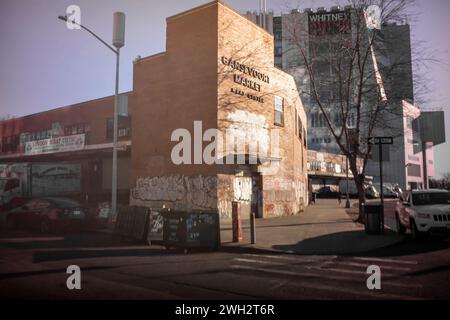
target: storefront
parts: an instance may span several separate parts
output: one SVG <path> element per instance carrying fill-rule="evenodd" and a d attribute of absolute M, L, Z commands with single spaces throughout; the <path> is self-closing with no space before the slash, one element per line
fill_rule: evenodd
<path fill-rule="evenodd" d="M 112 117 L 113 97 L 108 97 L 18 118 L 12 119 L 0 122 L 1 137 L 0 162 L 0 178 L 10 178 L 19 177 L 22 184 L 22 195 L 27 196 L 68 196 L 93 205 L 100 202 L 109 201 L 111 197 L 111 187 L 112 131 L 109 124 Z M 119 153 L 119 192 L 121 203 L 127 204 L 129 196 L 129 183 L 131 148 L 130 121 L 126 119 L 121 119 L 121 143 L 123 147 Z"/>

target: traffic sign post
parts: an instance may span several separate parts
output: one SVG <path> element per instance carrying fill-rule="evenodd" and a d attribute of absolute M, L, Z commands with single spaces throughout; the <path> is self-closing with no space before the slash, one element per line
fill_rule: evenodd
<path fill-rule="evenodd" d="M 379 159 L 380 181 L 380 195 L 382 211 L 381 218 L 381 228 L 383 234 L 384 232 L 384 204 L 383 183 L 383 168 L 382 164 L 383 154 L 383 150 L 382 146 L 385 145 L 392 145 L 393 143 L 393 137 L 369 137 L 368 140 L 368 144 L 371 145 L 378 145 L 379 155 Z"/>

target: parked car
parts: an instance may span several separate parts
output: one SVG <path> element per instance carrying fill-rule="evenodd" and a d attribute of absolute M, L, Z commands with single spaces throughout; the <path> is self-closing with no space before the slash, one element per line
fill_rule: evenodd
<path fill-rule="evenodd" d="M 333 191 L 330 186 L 327 186 L 320 188 L 317 193 L 317 198 L 338 198 L 339 194 L 339 192 L 337 191 Z"/>
<path fill-rule="evenodd" d="M 383 186 L 383 194 L 384 198 L 398 198 L 399 196 L 398 192 L 394 191 L 395 190 L 387 186 Z"/>
<path fill-rule="evenodd" d="M 379 193 L 373 184 L 367 183 L 364 184 L 365 196 L 370 199 L 376 198 L 380 197 Z M 348 192 L 350 197 L 357 197 L 358 195 L 358 191 L 355 183 L 353 179 L 349 179 L 348 182 Z M 347 192 L 347 180 L 344 179 L 339 181 L 339 189 L 344 196 Z"/>
<path fill-rule="evenodd" d="M 377 190 L 374 185 L 370 184 L 365 187 L 365 193 L 366 197 L 370 199 L 379 198 L 380 196 L 380 194 Z"/>
<path fill-rule="evenodd" d="M 410 229 L 413 239 L 419 239 L 424 233 L 435 234 L 450 234 L 450 192 L 445 190 L 415 190 L 404 193 L 401 199 L 397 202 L 395 216 L 396 214 L 397 229 L 399 233 L 404 233 Z"/>
<path fill-rule="evenodd" d="M 42 233 L 46 233 L 61 230 L 67 227 L 81 227 L 84 223 L 86 218 L 86 214 L 80 203 L 71 199 L 58 197 L 44 197 L 42 198 L 34 198 L 28 201 L 23 205 L 19 207 L 3 213 L 2 218 L 4 226 L 8 229 L 13 229 L 22 228 L 38 230 Z"/>

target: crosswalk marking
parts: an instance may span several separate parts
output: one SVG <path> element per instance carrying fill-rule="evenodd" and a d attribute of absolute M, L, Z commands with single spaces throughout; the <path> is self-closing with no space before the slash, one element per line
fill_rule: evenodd
<path fill-rule="evenodd" d="M 336 264 L 340 265 L 367 268 L 369 264 L 351 262 L 337 261 L 327 261 L 322 264 L 324 265 Z M 412 269 L 408 267 L 389 266 L 383 265 L 384 266 L 380 266 L 381 270 L 391 270 L 407 272 L 411 271 Z"/>
<path fill-rule="evenodd" d="M 231 260 L 235 261 L 246 262 L 262 264 L 277 265 L 284 265 L 283 263 L 273 262 L 262 260 L 247 259 L 243 258 L 235 258 Z"/>
<path fill-rule="evenodd" d="M 407 299 L 411 300 L 418 299 L 417 297 L 406 296 L 394 294 L 387 294 L 382 292 L 370 291 L 362 291 L 345 288 L 334 286 L 330 286 L 318 283 L 313 284 L 302 281 L 301 286 L 303 288 L 316 289 L 326 291 L 337 292 L 341 292 L 361 296 L 367 296 L 372 298 L 395 299 Z M 294 276 L 312 277 L 331 278 L 328 275 L 324 277 L 317 274 L 309 273 L 301 273 L 287 270 L 271 269 L 253 267 L 249 266 L 237 265 L 231 265 L 231 269 L 236 269 L 256 271 L 273 274 L 289 275 Z M 336 280 L 349 280 L 349 278 L 339 277 L 332 277 Z"/>
<path fill-rule="evenodd" d="M 232 259 L 231 269 L 249 270 L 293 276 L 304 278 L 317 278 L 337 281 L 360 282 L 367 277 L 366 270 L 370 263 L 376 264 L 375 261 L 389 263 L 393 265 L 379 264 L 382 271 L 382 276 L 388 278 L 382 282 L 387 287 L 411 288 L 416 289 L 422 288 L 422 284 L 407 282 L 399 282 L 389 279 L 400 275 L 398 273 L 407 273 L 412 271 L 413 261 L 407 261 L 406 265 L 395 265 L 398 260 L 360 257 L 350 257 L 346 260 L 338 259 L 337 256 L 316 256 L 312 259 L 308 256 L 273 255 L 245 254 L 246 258 L 236 258 Z M 286 266 L 290 269 L 281 269 Z M 292 267 L 296 268 L 293 271 Z"/>
<path fill-rule="evenodd" d="M 340 273 L 353 274 L 366 274 L 366 270 L 355 270 L 336 268 L 329 268 L 317 267 L 312 266 L 307 268 L 316 270 L 327 271 L 331 271 Z M 394 274 L 383 272 L 382 274 L 389 277 L 394 276 Z"/>
<path fill-rule="evenodd" d="M 283 256 L 279 255 L 269 255 L 249 254 L 244 254 L 247 256 L 256 257 L 254 258 L 262 257 L 272 259 L 280 260 L 284 260 L 300 262 L 318 262 L 323 261 L 329 259 L 334 259 L 338 257 L 336 256 L 307 256 L 306 258 L 302 256 L 295 256 L 291 255 L 287 256 L 287 255 Z"/>

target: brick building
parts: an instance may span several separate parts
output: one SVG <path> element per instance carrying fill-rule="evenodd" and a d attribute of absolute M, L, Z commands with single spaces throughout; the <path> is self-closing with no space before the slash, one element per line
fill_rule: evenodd
<path fill-rule="evenodd" d="M 306 150 L 306 116 L 293 78 L 274 66 L 273 47 L 273 36 L 232 9 L 220 2 L 215 1 L 168 18 L 166 52 L 141 59 L 134 66 L 134 90 L 130 97 L 130 103 L 133 107 L 132 160 L 131 182 L 136 184 L 131 193 L 131 203 L 145 206 L 197 209 L 218 209 L 222 219 L 231 218 L 231 201 L 240 201 L 244 214 L 252 210 L 260 217 L 294 214 L 300 212 L 307 201 Z M 176 129 L 187 130 L 192 140 L 192 149 L 182 164 L 175 164 L 172 158 L 172 151 L 180 141 L 172 137 Z M 217 127 L 217 135 L 228 138 L 215 140 L 214 164 L 206 164 L 201 154 L 196 157 L 196 152 L 206 150 L 212 139 L 205 139 L 204 134 Z M 227 134 L 234 134 L 237 142 L 233 148 L 227 148 L 229 141 Z M 251 144 L 258 141 L 258 150 L 253 150 Z M 245 159 L 244 163 L 237 164 L 237 159 Z M 270 166 L 276 167 L 275 172 L 270 172 Z M 198 144 L 193 140 L 201 138 Z"/>
<path fill-rule="evenodd" d="M 231 201 L 240 201 L 243 214 L 253 211 L 260 217 L 295 214 L 301 212 L 307 202 L 307 143 L 306 116 L 293 77 L 275 67 L 273 54 L 274 40 L 272 35 L 218 0 L 207 4 L 167 18 L 167 39 L 165 52 L 134 61 L 133 91 L 125 94 L 129 101 L 129 116 L 119 119 L 119 134 L 122 146 L 119 154 L 119 203 L 192 210 L 218 210 L 222 219 L 231 219 Z M 2 143 L 0 163 L 46 162 L 51 163 L 80 163 L 82 168 L 82 186 L 80 196 L 85 196 L 109 199 L 111 176 L 113 96 L 6 121 L 0 122 L 0 135 Z"/>
<path fill-rule="evenodd" d="M 110 197 L 111 192 L 112 127 L 114 97 L 107 97 L 98 99 L 9 120 L 0 121 L 0 136 L 1 140 L 0 155 L 0 176 L 14 174 L 14 164 L 25 163 L 46 164 L 48 168 L 55 167 L 59 164 L 77 164 L 81 170 L 81 190 L 72 196 L 91 202 L 107 201 Z M 120 117 L 119 134 L 123 147 L 119 154 L 119 193 L 122 203 L 127 201 L 129 193 L 129 168 L 131 147 L 131 117 Z"/>

